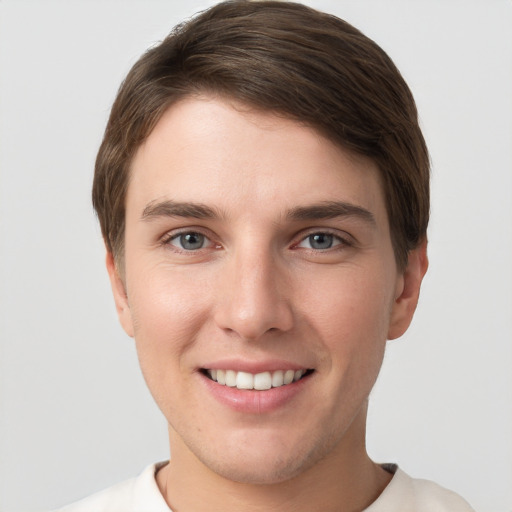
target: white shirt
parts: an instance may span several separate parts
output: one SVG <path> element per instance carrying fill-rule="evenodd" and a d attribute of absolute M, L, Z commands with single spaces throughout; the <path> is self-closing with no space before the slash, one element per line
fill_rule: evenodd
<path fill-rule="evenodd" d="M 467 502 L 455 493 L 446 489 L 428 480 L 414 479 L 393 465 L 385 465 L 387 470 L 395 471 L 391 481 L 376 501 L 362 512 L 474 512 Z M 75 503 L 62 508 L 54 512 L 172 512 L 166 503 L 158 488 L 155 478 L 156 471 L 167 463 L 154 464 L 146 468 L 139 477 L 128 480 L 106 489 Z"/>

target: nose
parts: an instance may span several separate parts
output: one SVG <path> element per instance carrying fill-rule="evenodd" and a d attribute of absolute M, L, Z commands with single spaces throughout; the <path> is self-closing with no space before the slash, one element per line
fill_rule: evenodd
<path fill-rule="evenodd" d="M 282 263 L 278 264 L 271 254 L 261 252 L 249 254 L 240 252 L 229 259 L 222 271 L 217 277 L 217 307 L 215 313 L 215 322 L 222 330 L 237 334 L 241 339 L 255 340 L 270 332 L 287 332 L 293 327 L 293 313 L 290 301 L 291 286 Z"/>

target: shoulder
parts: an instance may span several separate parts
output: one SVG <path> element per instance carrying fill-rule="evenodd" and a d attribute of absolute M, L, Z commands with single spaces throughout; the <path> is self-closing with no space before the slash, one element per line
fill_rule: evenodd
<path fill-rule="evenodd" d="M 414 479 L 409 477 L 417 503 L 424 507 L 418 510 L 429 512 L 437 512 L 446 510 L 452 512 L 474 512 L 473 508 L 460 496 L 454 492 L 443 487 L 431 481 L 422 479 Z"/>
<path fill-rule="evenodd" d="M 138 477 L 130 479 L 98 492 L 81 500 L 54 511 L 55 512 L 171 512 L 167 506 L 159 490 L 155 480 L 155 473 L 165 463 L 149 465 Z"/>
<path fill-rule="evenodd" d="M 125 481 L 96 493 L 81 500 L 61 508 L 53 512 L 105 512 L 126 510 L 127 512 L 132 510 L 131 504 L 134 484 L 136 479 L 132 479 Z"/>
<path fill-rule="evenodd" d="M 429 480 L 419 479 L 412 478 L 403 471 L 397 468 L 391 481 L 381 495 L 365 512 L 474 512 L 474 509 L 459 495 Z"/>

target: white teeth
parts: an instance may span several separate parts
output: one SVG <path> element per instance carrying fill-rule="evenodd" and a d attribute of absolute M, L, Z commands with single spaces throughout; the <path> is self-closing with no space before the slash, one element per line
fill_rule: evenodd
<path fill-rule="evenodd" d="M 225 384 L 230 387 L 236 387 L 237 372 L 236 372 L 232 370 L 226 370 L 225 377 Z"/>
<path fill-rule="evenodd" d="M 254 388 L 254 377 L 251 373 L 243 372 L 238 372 L 237 376 L 236 377 L 236 387 L 239 389 L 249 389 L 249 390 Z"/>
<path fill-rule="evenodd" d="M 271 388 L 272 386 L 272 377 L 270 372 L 262 372 L 264 373 L 259 373 L 254 376 L 254 389 L 259 390 L 266 390 Z"/>
<path fill-rule="evenodd" d="M 283 385 L 284 383 L 284 372 L 280 370 L 273 372 L 272 377 L 272 387 L 279 387 Z"/>
<path fill-rule="evenodd" d="M 301 379 L 306 372 L 306 369 L 296 370 L 279 370 L 272 372 L 262 372 L 257 374 L 253 374 L 246 372 L 237 372 L 233 370 L 209 369 L 207 372 L 211 379 L 222 385 L 244 390 L 267 390 L 272 388 L 290 384 Z"/>
<path fill-rule="evenodd" d="M 295 373 L 293 370 L 287 370 L 284 374 L 284 385 L 290 384 L 293 381 Z"/>

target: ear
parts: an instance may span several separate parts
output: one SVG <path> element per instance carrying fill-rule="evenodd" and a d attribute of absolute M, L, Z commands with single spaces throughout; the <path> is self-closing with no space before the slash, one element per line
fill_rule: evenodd
<path fill-rule="evenodd" d="M 117 312 L 120 323 L 125 331 L 130 337 L 134 337 L 133 322 L 125 285 L 120 275 L 112 253 L 107 250 L 106 259 L 106 265 L 109 276 Z"/>
<path fill-rule="evenodd" d="M 400 277 L 398 282 L 397 291 L 391 314 L 388 335 L 388 339 L 395 339 L 403 335 L 408 328 L 412 320 L 418 301 L 422 281 L 428 267 L 427 244 L 426 239 L 419 247 L 411 251 L 408 256 L 408 263 L 406 269 Z"/>

